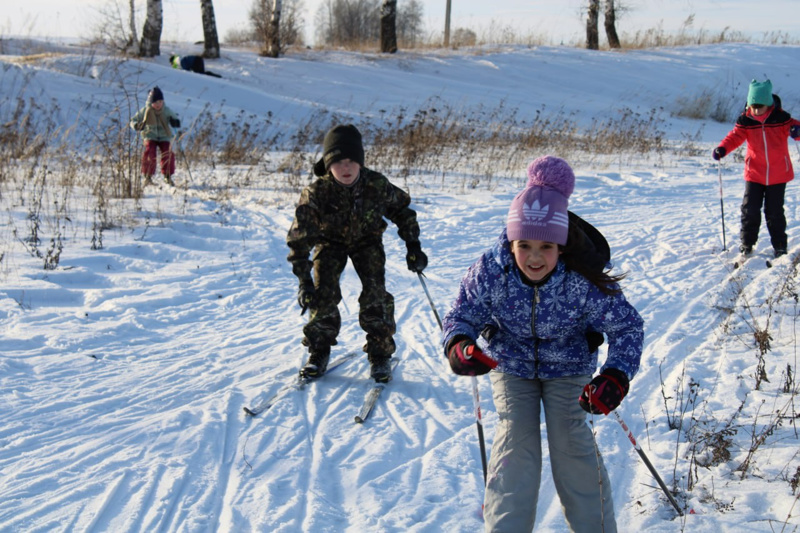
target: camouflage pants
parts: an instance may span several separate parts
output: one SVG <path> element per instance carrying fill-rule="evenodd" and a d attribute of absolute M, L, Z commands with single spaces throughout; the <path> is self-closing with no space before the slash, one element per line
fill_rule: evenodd
<path fill-rule="evenodd" d="M 336 246 L 317 245 L 312 256 L 316 291 L 316 308 L 311 310 L 310 318 L 303 330 L 305 336 L 304 343 L 312 349 L 334 345 L 341 327 L 341 317 L 337 306 L 342 299 L 340 287 L 340 278 L 349 257 L 362 285 L 362 289 L 359 299 L 359 324 L 366 333 L 366 343 L 363 350 L 369 354 L 370 360 L 388 357 L 396 351 L 393 336 L 396 331 L 394 316 L 394 298 L 385 288 L 385 253 L 381 242 L 350 251 Z"/>

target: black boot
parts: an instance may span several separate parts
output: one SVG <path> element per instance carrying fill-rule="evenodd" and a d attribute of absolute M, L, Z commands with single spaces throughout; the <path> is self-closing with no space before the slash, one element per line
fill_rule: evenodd
<path fill-rule="evenodd" d="M 370 376 L 378 383 L 387 383 L 392 380 L 392 375 L 391 356 L 369 356 L 370 364 Z"/>
<path fill-rule="evenodd" d="M 309 378 L 316 378 L 324 375 L 327 368 L 330 356 L 330 346 L 322 348 L 309 348 L 309 357 L 305 365 L 301 368 L 300 372 L 301 376 Z"/>

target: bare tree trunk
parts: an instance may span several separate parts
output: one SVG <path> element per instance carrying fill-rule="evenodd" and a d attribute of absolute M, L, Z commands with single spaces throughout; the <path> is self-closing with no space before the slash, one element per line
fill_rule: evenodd
<path fill-rule="evenodd" d="M 161 0 L 147 0 L 147 11 L 145 24 L 143 29 L 140 50 L 141 57 L 154 57 L 160 55 L 160 40 L 163 22 L 162 4 Z"/>
<path fill-rule="evenodd" d="M 282 5 L 282 0 L 273 0 L 272 7 L 272 11 L 270 21 L 270 40 L 268 44 L 267 55 L 269 57 L 278 58 L 280 54 L 280 24 Z"/>
<path fill-rule="evenodd" d="M 130 37 L 127 46 L 130 48 L 136 48 L 132 51 L 135 55 L 139 55 L 140 51 L 138 44 L 136 28 L 135 21 L 135 0 L 130 0 L 129 4 L 130 6 Z"/>
<path fill-rule="evenodd" d="M 202 21 L 204 37 L 204 48 L 203 57 L 216 59 L 220 57 L 219 42 L 216 24 L 213 4 L 213 0 L 200 0 L 202 16 Z"/>
<path fill-rule="evenodd" d="M 587 39 L 586 44 L 586 48 L 592 50 L 599 50 L 598 20 L 599 16 L 599 0 L 589 0 L 586 27 L 586 33 Z"/>
<path fill-rule="evenodd" d="M 382 53 L 394 53 L 398 50 L 397 43 L 396 28 L 397 0 L 384 0 L 381 7 L 380 24 L 380 40 Z"/>
<path fill-rule="evenodd" d="M 616 13 L 614 0 L 605 0 L 604 26 L 609 45 L 612 49 L 621 47 L 615 25 L 616 21 Z"/>
<path fill-rule="evenodd" d="M 450 43 L 450 30 L 451 8 L 451 0 L 446 0 L 446 14 L 445 19 L 444 42 L 444 46 L 445 48 L 449 47 Z"/>

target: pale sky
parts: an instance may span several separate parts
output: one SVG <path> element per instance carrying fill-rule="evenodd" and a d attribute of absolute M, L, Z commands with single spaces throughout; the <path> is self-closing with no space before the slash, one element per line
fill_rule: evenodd
<path fill-rule="evenodd" d="M 766 32 L 784 32 L 800 40 L 800 0 L 769 0 L 769 9 L 755 9 L 759 4 L 745 0 L 618 0 L 618 5 L 626 5 L 630 11 L 619 15 L 617 27 L 620 33 L 631 33 L 660 26 L 666 31 L 678 30 L 690 15 L 694 15 L 693 29 L 717 32 L 727 28 L 732 31 L 751 32 L 757 37 Z M 521 35 L 544 35 L 556 42 L 583 39 L 584 23 L 581 8 L 586 4 L 585 0 L 451 0 L 451 31 L 463 26 L 480 33 L 492 27 L 510 27 Z M 29 0 L 19 1 L 3 0 L 4 5 L 0 14 L 0 38 L 13 35 L 35 37 L 91 37 L 98 20 L 97 7 L 119 5 L 127 11 L 128 0 Z M 202 39 L 201 18 L 198 0 L 163 0 L 165 24 L 162 39 L 166 41 L 196 41 Z M 229 29 L 245 27 L 252 0 L 213 0 L 219 35 L 222 41 Z M 421 0 L 424 7 L 424 27 L 428 34 L 442 34 L 447 0 Z M 303 0 L 306 7 L 307 37 L 311 40 L 313 19 L 321 0 Z M 137 5 L 144 9 L 145 0 L 137 0 Z"/>

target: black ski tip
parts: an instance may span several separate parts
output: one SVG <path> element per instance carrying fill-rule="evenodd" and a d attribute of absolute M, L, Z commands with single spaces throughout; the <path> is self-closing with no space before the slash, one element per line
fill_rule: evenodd
<path fill-rule="evenodd" d="M 252 417 L 258 416 L 257 415 L 257 413 L 256 413 L 247 407 L 243 407 L 243 411 L 248 415 Z"/>
<path fill-rule="evenodd" d="M 359 416 L 357 414 L 354 419 L 356 423 L 363 424 L 365 420 Z"/>

